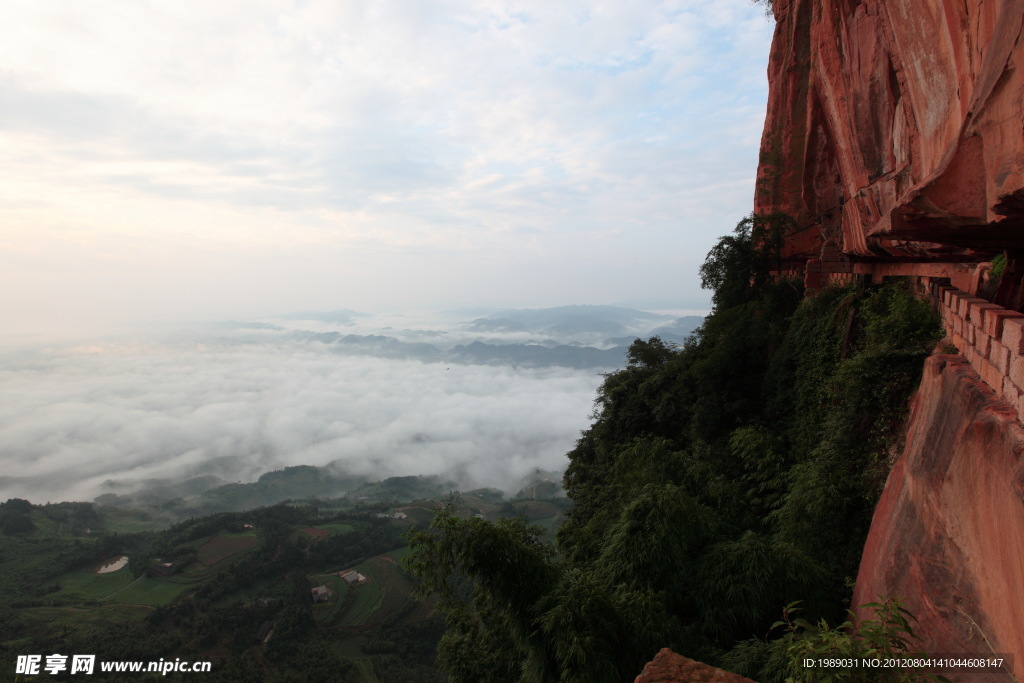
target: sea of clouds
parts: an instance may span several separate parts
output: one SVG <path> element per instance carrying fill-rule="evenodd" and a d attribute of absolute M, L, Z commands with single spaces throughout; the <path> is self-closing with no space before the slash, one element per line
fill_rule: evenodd
<path fill-rule="evenodd" d="M 246 333 L 117 340 L 6 351 L 0 358 L 0 493 L 0 500 L 18 496 L 36 502 L 91 499 L 105 492 L 129 493 L 137 482 L 154 479 L 180 480 L 209 473 L 230 481 L 252 481 L 264 472 L 292 465 L 324 465 L 335 462 L 346 471 L 376 479 L 395 475 L 440 474 L 452 477 L 465 487 L 488 486 L 507 488 L 535 468 L 561 470 L 567 453 L 589 421 L 595 390 L 603 378 L 598 371 L 555 367 L 535 368 L 431 362 L 339 354 L 332 345 L 287 334 Z"/>

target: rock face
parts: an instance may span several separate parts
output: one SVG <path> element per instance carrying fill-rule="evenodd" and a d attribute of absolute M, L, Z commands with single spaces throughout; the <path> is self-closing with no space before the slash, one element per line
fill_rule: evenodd
<path fill-rule="evenodd" d="M 663 648 L 654 659 L 645 666 L 643 672 L 636 678 L 634 683 L 701 683 L 705 682 L 724 683 L 756 683 L 752 680 L 733 673 L 724 671 L 676 654 L 670 648 Z"/>
<path fill-rule="evenodd" d="M 1024 431 L 1013 408 L 993 394 L 961 355 L 941 355 L 928 358 L 921 386 L 914 399 L 905 450 L 892 471 L 876 511 L 862 560 L 853 600 L 856 606 L 883 596 L 899 596 L 920 622 L 915 630 L 926 653 L 1012 654 L 1018 668 L 1024 651 L 1024 553 Z M 1005 674 L 962 674 L 968 681 L 1010 680 Z M 962 678 L 946 673 L 953 681 Z"/>
<path fill-rule="evenodd" d="M 946 307 L 960 307 L 943 318 L 951 338 L 963 355 L 930 358 L 909 422 L 906 449 L 891 474 L 874 517 L 856 586 L 853 604 L 898 595 L 919 619 L 918 632 L 928 653 L 1011 653 L 1019 670 L 1024 664 L 1024 433 L 1024 346 L 1006 347 L 998 328 L 1024 306 L 1024 0 L 773 0 L 777 25 L 769 63 L 770 93 L 754 204 L 758 213 L 783 212 L 795 218 L 797 230 L 786 237 L 786 267 L 812 287 L 828 282 L 909 274 L 937 289 L 950 284 L 962 292 L 942 294 Z M 1006 254 L 1006 271 L 991 304 L 976 298 L 992 256 Z M 954 680 L 983 681 L 986 674 L 945 674 Z"/>
<path fill-rule="evenodd" d="M 872 264 L 916 260 L 953 264 L 984 262 L 997 252 L 1024 248 L 1024 45 L 1021 41 L 1024 0 L 773 0 L 777 24 L 769 65 L 770 91 L 754 207 L 758 213 L 784 212 L 795 217 L 802 231 L 788 240 L 787 256 L 799 263 L 839 254 L 829 272 L 872 273 Z"/>

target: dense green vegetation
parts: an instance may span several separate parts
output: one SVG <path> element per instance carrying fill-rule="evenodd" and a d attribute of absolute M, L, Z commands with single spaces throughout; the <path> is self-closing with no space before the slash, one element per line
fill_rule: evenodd
<path fill-rule="evenodd" d="M 464 519 L 442 510 L 430 530 L 414 534 L 408 565 L 447 612 L 447 628 L 439 648 L 439 660 L 451 681 L 598 682 L 631 680 L 662 646 L 767 682 L 785 674 L 768 647 L 751 647 L 750 638 L 765 639 L 785 605 L 802 600 L 808 620 L 842 621 L 872 512 L 894 452 L 909 395 L 917 385 L 924 356 L 939 338 L 938 320 L 930 307 L 895 282 L 872 288 L 827 289 L 806 298 L 799 283 L 775 277 L 786 219 L 773 216 L 748 218 L 713 248 L 700 272 L 706 287 L 714 289 L 714 310 L 697 333 L 680 348 L 654 338 L 631 345 L 626 368 L 607 375 L 595 402 L 594 422 L 573 448 L 563 485 L 574 503 L 553 544 L 524 520 Z"/>
<path fill-rule="evenodd" d="M 869 683 L 912 683 L 917 682 L 950 683 L 945 677 L 916 668 L 888 667 L 806 667 L 805 660 L 841 659 L 860 662 L 866 659 L 928 659 L 913 648 L 915 637 L 912 626 L 913 617 L 896 598 L 890 598 L 880 603 L 869 603 L 860 607 L 874 611 L 871 617 L 858 621 L 853 610 L 849 611 L 850 619 L 832 627 L 823 619 L 814 624 L 801 617 L 799 608 L 795 602 L 784 609 L 782 619 L 772 626 L 782 634 L 770 642 L 754 639 L 738 645 L 730 654 L 734 661 L 763 660 L 762 669 L 772 677 L 763 682 L 810 683 L 847 681 Z"/>
<path fill-rule="evenodd" d="M 166 528 L 152 529 L 167 509 L 155 518 L 148 511 L 78 503 L 36 505 L 15 498 L 0 504 L 0 516 L 13 521 L 0 529 L 0 657 L 11 664 L 19 654 L 93 653 L 101 660 L 157 661 L 162 658 L 213 662 L 210 681 L 345 681 L 349 683 L 407 683 L 443 681 L 434 664 L 436 646 L 444 625 L 434 612 L 434 601 L 413 598 L 413 581 L 398 563 L 409 551 L 402 534 L 421 518 L 425 525 L 444 503 L 460 516 L 492 519 L 521 514 L 554 530 L 568 504 L 558 487 L 541 474 L 523 495 L 508 501 L 500 491 L 489 489 L 463 492 L 447 489 L 435 498 L 419 498 L 418 493 L 439 491 L 436 482 L 426 478 L 398 477 L 359 485 L 359 503 L 347 498 L 299 502 L 183 520 Z M 350 585 L 339 576 L 339 570 L 358 570 L 367 580 Z M 314 603 L 310 590 L 322 584 L 330 588 L 328 600 Z M 291 468 L 265 480 L 308 476 L 303 468 Z M 267 623 L 272 632 L 267 642 L 257 643 L 257 636 Z M 367 504 L 365 500 L 385 496 L 392 504 Z M 384 513 L 399 504 L 406 517 Z"/>
<path fill-rule="evenodd" d="M 440 626 L 428 609 L 410 610 L 412 583 L 384 554 L 405 546 L 400 533 L 409 526 L 375 516 L 381 508 L 353 508 L 326 512 L 310 505 L 284 505 L 184 521 L 162 531 L 133 534 L 106 533 L 90 504 L 35 506 L 21 500 L 3 504 L 29 519 L 34 531 L 21 531 L 20 524 L 0 537 L 0 581 L 4 587 L 0 609 L 0 649 L 6 662 L 13 662 L 18 654 L 63 652 L 94 653 L 101 660 L 153 661 L 170 658 L 214 661 L 214 671 L 205 678 L 226 681 L 267 680 L 438 681 L 432 660 Z M 346 586 L 335 573 L 357 565 L 369 580 L 362 585 Z M 327 603 L 312 604 L 310 588 L 327 582 L 335 589 Z M 108 560 L 127 555 L 131 560 L 115 572 L 97 572 Z M 256 634 L 265 622 L 272 622 L 273 636 L 264 644 L 256 643 Z M 334 620 L 318 620 L 320 610 L 332 611 Z M 80 525 L 86 518 L 93 525 L 86 536 Z M 176 565 L 172 573 L 160 571 L 165 562 Z"/>

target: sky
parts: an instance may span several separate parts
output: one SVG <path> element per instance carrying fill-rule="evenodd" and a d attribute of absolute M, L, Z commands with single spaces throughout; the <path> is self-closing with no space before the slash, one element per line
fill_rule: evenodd
<path fill-rule="evenodd" d="M 773 23 L 748 0 L 531 0 L 481 1 L 95 0 L 73 3 L 54 0 L 4 0 L 0 36 L 0 305 L 7 340 L 164 322 L 269 315 L 294 310 L 397 310 L 464 306 L 531 307 L 576 303 L 632 305 L 641 308 L 707 308 L 709 296 L 699 288 L 697 269 L 714 240 L 750 211 L 767 91 L 765 69 Z"/>

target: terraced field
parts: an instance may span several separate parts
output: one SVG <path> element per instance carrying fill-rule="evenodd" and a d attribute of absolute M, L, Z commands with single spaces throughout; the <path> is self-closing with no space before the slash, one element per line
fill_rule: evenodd
<path fill-rule="evenodd" d="M 344 626 L 368 626 L 378 624 L 404 606 L 410 594 L 412 585 L 402 572 L 400 567 L 389 553 L 389 557 L 375 557 L 354 568 L 369 578 L 369 582 L 352 586 L 351 589 L 360 593 L 340 624 Z"/>
<path fill-rule="evenodd" d="M 371 581 L 351 587 L 355 598 L 350 608 L 338 621 L 339 626 L 360 626 L 367 622 L 374 613 L 382 604 L 384 597 L 384 589 L 376 581 Z"/>

